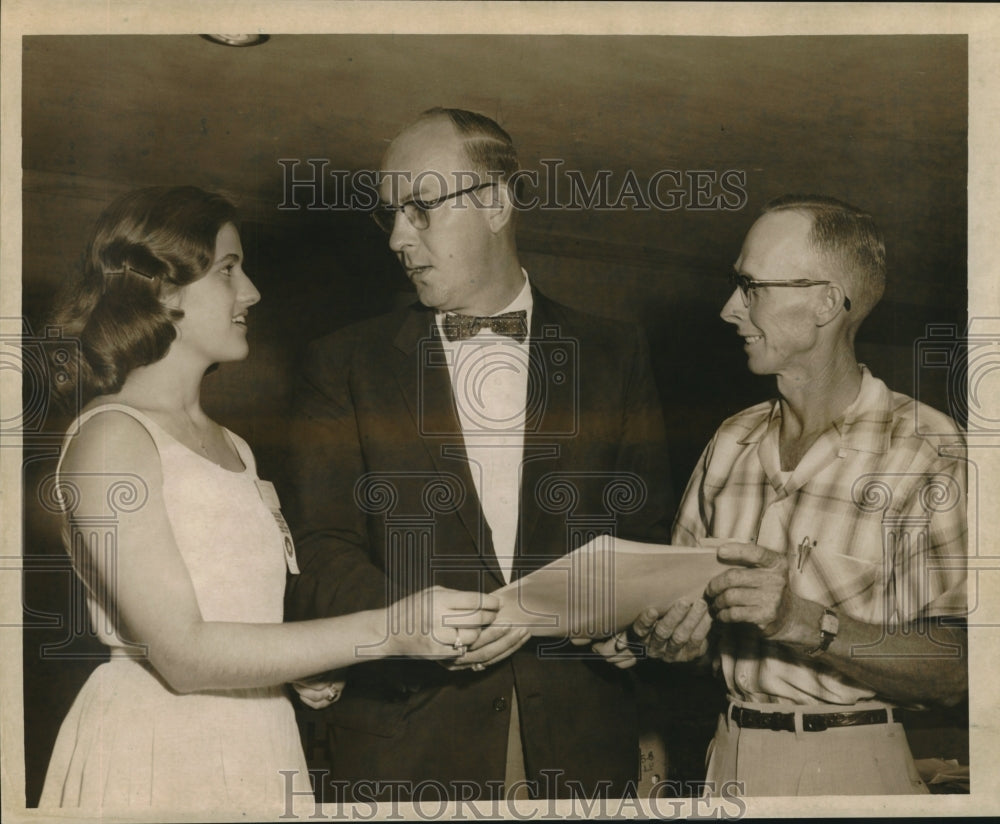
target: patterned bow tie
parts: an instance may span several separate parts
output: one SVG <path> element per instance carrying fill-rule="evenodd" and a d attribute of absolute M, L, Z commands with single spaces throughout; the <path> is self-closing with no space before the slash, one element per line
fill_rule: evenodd
<path fill-rule="evenodd" d="M 527 310 L 520 310 L 487 317 L 456 314 L 447 314 L 443 320 L 443 327 L 445 335 L 449 341 L 464 340 L 472 337 L 483 329 L 490 329 L 496 334 L 509 337 L 520 343 L 524 341 L 527 335 Z"/>

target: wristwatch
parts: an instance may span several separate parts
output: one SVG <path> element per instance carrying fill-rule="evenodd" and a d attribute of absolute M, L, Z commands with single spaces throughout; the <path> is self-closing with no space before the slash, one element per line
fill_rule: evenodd
<path fill-rule="evenodd" d="M 837 635 L 839 628 L 839 621 L 837 613 L 833 610 L 829 608 L 825 609 L 820 621 L 820 639 L 818 645 L 811 649 L 807 650 L 807 654 L 811 656 L 819 655 L 827 651 L 830 645 Z"/>

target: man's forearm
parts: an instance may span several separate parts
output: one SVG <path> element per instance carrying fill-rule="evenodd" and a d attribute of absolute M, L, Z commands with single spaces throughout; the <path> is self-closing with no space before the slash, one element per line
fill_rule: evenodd
<path fill-rule="evenodd" d="M 943 625 L 939 620 L 920 621 L 903 627 L 890 628 L 879 624 L 863 623 L 840 613 L 838 634 L 827 650 L 815 657 L 856 681 L 872 688 L 881 697 L 899 702 L 916 704 L 937 703 L 949 704 L 960 700 L 968 689 L 967 662 L 967 636 L 964 628 Z M 771 638 L 804 652 L 818 645 L 820 620 L 824 607 L 813 602 L 802 602 L 803 612 L 796 626 Z"/>

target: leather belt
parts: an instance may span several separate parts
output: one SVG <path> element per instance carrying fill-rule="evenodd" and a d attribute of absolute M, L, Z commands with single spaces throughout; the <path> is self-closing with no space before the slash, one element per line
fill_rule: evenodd
<path fill-rule="evenodd" d="M 891 723 L 892 719 L 891 709 L 886 708 L 865 710 L 812 714 L 814 713 L 802 713 L 802 729 L 806 732 L 817 732 L 833 728 Z M 795 718 L 798 713 L 764 712 L 734 705 L 730 709 L 730 718 L 740 727 L 746 729 L 760 729 L 795 732 Z"/>

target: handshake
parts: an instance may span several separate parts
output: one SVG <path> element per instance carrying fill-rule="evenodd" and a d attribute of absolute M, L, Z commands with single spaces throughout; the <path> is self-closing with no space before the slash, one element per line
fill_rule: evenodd
<path fill-rule="evenodd" d="M 698 548 L 649 545 L 601 537 L 489 595 L 431 587 L 392 604 L 386 615 L 386 641 L 396 654 L 435 659 L 448 670 L 480 672 L 514 654 L 532 635 L 569 637 L 576 645 L 592 644 L 593 651 L 621 669 L 632 667 L 641 656 L 672 662 L 692 661 L 707 655 L 712 621 L 754 624 L 763 636 L 782 642 L 802 610 L 788 586 L 789 565 L 787 556 L 758 545 L 706 538 Z M 343 687 L 342 672 L 294 684 L 306 705 L 321 709 L 337 700 Z"/>
<path fill-rule="evenodd" d="M 404 656 L 436 661 L 448 670 L 480 672 L 513 654 L 531 637 L 530 627 L 519 626 L 508 621 L 496 621 L 502 601 L 494 594 L 455 590 L 435 586 L 418 591 L 395 602 L 383 610 L 373 610 L 368 614 L 380 630 L 373 635 L 374 643 L 358 643 L 355 647 L 355 658 L 359 662 L 390 656 Z M 305 705 L 314 709 L 324 709 L 339 700 L 346 685 L 347 673 L 345 668 L 292 682 L 294 688 Z"/>

